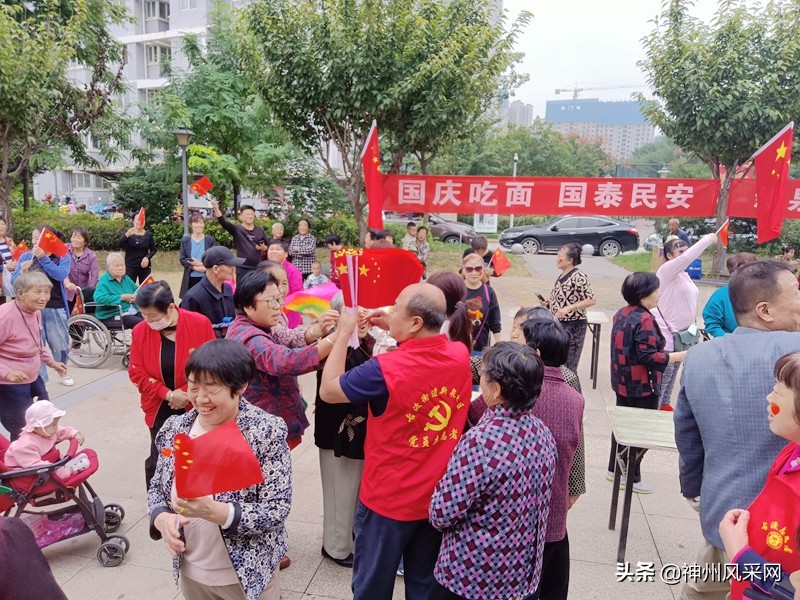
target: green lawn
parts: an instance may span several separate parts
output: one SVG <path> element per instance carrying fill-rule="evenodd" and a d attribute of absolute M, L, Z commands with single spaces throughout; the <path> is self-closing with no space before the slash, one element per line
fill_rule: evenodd
<path fill-rule="evenodd" d="M 652 256 L 650 252 L 639 253 L 623 254 L 609 260 L 613 263 L 631 272 L 643 271 L 647 272 L 651 271 L 651 266 Z M 713 248 L 710 248 L 701 255 L 702 265 L 702 270 L 704 274 L 710 272 L 712 266 L 713 256 Z"/>

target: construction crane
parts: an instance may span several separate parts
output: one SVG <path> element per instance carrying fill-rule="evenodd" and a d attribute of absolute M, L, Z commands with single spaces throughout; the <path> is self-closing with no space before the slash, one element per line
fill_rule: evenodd
<path fill-rule="evenodd" d="M 635 89 L 645 87 L 641 85 L 627 85 L 603 87 L 590 87 L 580 88 L 576 86 L 572 88 L 563 88 L 555 89 L 555 94 L 571 92 L 573 101 L 577 99 L 580 92 L 589 91 L 611 90 L 620 89 Z"/>

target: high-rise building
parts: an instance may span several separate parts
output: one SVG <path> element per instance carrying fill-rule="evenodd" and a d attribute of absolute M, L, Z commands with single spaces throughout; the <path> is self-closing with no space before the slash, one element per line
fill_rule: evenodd
<path fill-rule="evenodd" d="M 641 103 L 634 101 L 601 101 L 595 98 L 548 101 L 546 105 L 545 121 L 562 134 L 574 134 L 583 138 L 600 140 L 604 150 L 616 159 L 627 159 L 638 148 L 653 141 L 655 136 L 655 127 L 647 121 L 641 111 Z"/>
<path fill-rule="evenodd" d="M 501 125 L 511 125 L 523 127 L 528 127 L 532 125 L 534 118 L 534 105 L 515 100 L 502 108 Z"/>

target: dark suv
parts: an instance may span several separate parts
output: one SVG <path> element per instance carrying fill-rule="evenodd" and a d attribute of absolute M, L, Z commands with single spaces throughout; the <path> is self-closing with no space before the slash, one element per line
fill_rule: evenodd
<path fill-rule="evenodd" d="M 623 221 L 603 216 L 572 216 L 568 215 L 554 218 L 540 225 L 515 227 L 502 231 L 499 240 L 501 247 L 508 248 L 515 244 L 521 244 L 526 254 L 536 254 L 542 251 L 556 251 L 565 244 L 574 242 L 581 245 L 590 244 L 595 248 L 595 253 L 607 257 L 613 257 L 625 251 L 637 250 L 639 246 L 639 234 L 633 226 Z"/>

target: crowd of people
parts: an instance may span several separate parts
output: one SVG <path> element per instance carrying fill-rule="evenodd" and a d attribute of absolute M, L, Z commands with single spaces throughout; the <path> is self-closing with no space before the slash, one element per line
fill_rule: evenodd
<path fill-rule="evenodd" d="M 547 298 L 539 293 L 540 305 L 520 308 L 505 342 L 488 241 L 478 236 L 451 271 L 432 272 L 400 293 L 391 309 L 346 310 L 340 293 L 314 322 L 283 309 L 287 294 L 340 279 L 336 268 L 324 275 L 308 220 L 288 242 L 278 222 L 268 236 L 255 222 L 252 207 L 241 207 L 239 224 L 228 222 L 214 204 L 214 215 L 233 236 L 236 255 L 204 232 L 205 220 L 194 216 L 179 249 L 183 275 L 178 301 L 166 280 L 148 283 L 155 247 L 150 233 L 134 226 L 119 237 L 122 254 L 111 253 L 101 276 L 85 230 L 75 229 L 66 257 L 45 254 L 38 246 L 15 261 L 5 256 L 9 244 L 0 220 L 0 251 L 13 276 L 14 299 L 0 306 L 0 421 L 15 440 L 23 431 L 32 398 L 47 399 L 45 364 L 55 369 L 70 386 L 66 363 L 72 342 L 65 327 L 78 289 L 94 289 L 98 319 L 119 320 L 132 334 L 129 377 L 138 390 L 151 441 L 144 467 L 153 539 L 163 539 L 174 559 L 173 572 L 185 598 L 280 599 L 280 570 L 290 566 L 285 524 L 292 501 L 291 450 L 299 446 L 310 423 L 298 376 L 316 372 L 314 444 L 318 447 L 323 496 L 322 557 L 351 570 L 355 600 L 390 599 L 399 573 L 403 573 L 408 600 L 493 599 L 567 600 L 571 575 L 567 513 L 586 491 L 585 402 L 577 372 L 587 327 L 587 310 L 597 302 L 577 244 L 563 245 L 554 261 L 559 273 Z M 710 340 L 702 343 L 697 318 L 699 291 L 684 269 L 717 239 L 712 233 L 690 246 L 673 225 L 658 273 L 631 273 L 621 284 L 625 305 L 614 315 L 610 350 L 611 386 L 618 406 L 669 410 L 678 368 L 685 365 L 674 413 L 682 495 L 699 514 L 705 543 L 697 558 L 702 565 L 759 560 L 781 562 L 787 572 L 800 569 L 796 555 L 763 552 L 747 523 L 766 522 L 777 503 L 796 502 L 781 513 L 791 531 L 800 529 L 800 393 L 800 291 L 789 261 L 761 260 L 747 253 L 729 257 L 730 283 L 712 296 L 702 313 Z M 260 464 L 264 482 L 247 488 L 194 499 L 177 496 L 172 448 L 178 432 L 196 438 L 235 422 Z M 424 264 L 430 252 L 425 228 L 410 222 L 401 244 Z M 730 582 L 688 582 L 681 598 L 725 598 Z M 369 248 L 395 247 L 389 231 L 369 230 L 364 245 Z M 655 491 L 641 479 L 642 451 L 635 466 L 633 492 L 645 494 Z M 612 436 L 607 475 L 612 481 L 622 448 Z M 324 238 L 332 254 L 344 248 L 336 233 Z M 751 582 L 766 591 L 774 580 Z"/>

